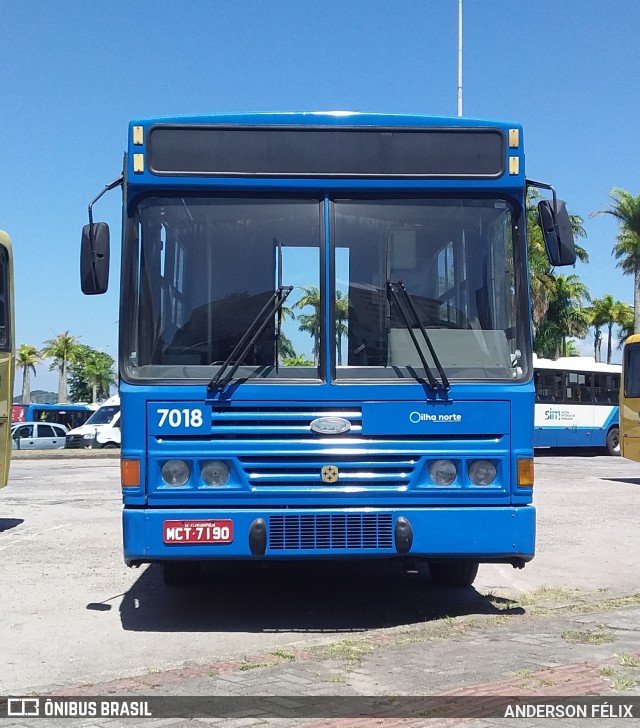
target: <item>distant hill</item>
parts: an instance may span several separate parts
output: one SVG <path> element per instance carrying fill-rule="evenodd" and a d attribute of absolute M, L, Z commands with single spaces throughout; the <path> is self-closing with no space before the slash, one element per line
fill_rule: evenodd
<path fill-rule="evenodd" d="M 57 404 L 57 393 L 43 390 L 31 390 L 31 396 L 30 403 L 37 404 Z M 22 395 L 19 395 L 13 398 L 13 404 L 22 404 Z"/>

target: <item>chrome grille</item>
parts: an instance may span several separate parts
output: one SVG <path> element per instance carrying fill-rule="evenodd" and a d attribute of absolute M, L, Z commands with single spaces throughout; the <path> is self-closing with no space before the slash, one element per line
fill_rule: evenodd
<path fill-rule="evenodd" d="M 393 549 L 392 518 L 391 514 L 351 514 L 305 515 L 269 516 L 269 550 L 318 550 Z"/>
<path fill-rule="evenodd" d="M 279 456 L 244 456 L 239 459 L 248 481 L 253 487 L 284 486 L 321 486 L 325 488 L 333 486 L 339 487 L 352 486 L 383 486 L 396 488 L 408 485 L 419 459 L 405 455 L 386 454 L 377 456 L 364 453 L 356 460 L 353 455 L 326 455 L 321 452 L 307 455 L 287 457 Z M 337 482 L 329 484 L 322 480 L 322 468 L 328 465 L 335 466 L 338 470 Z"/>
<path fill-rule="evenodd" d="M 360 435 L 362 428 L 362 412 L 360 407 L 335 408 L 335 406 L 319 407 L 312 405 L 301 405 L 289 407 L 244 406 L 240 407 L 214 407 L 212 411 L 212 435 L 217 439 L 255 439 L 273 437 L 280 439 L 293 438 L 297 440 L 307 438 L 317 439 L 319 435 L 311 431 L 310 424 L 314 419 L 321 417 L 340 417 L 349 421 L 352 425 L 347 435 Z"/>

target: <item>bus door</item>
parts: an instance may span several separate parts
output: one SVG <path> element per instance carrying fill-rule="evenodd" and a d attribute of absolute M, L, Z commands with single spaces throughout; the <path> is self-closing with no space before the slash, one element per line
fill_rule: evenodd
<path fill-rule="evenodd" d="M 4 487 L 7 483 L 11 449 L 11 411 L 13 392 L 13 373 L 14 365 L 12 353 L 12 318 L 11 295 L 11 263 L 8 236 L 0 230 L 0 487 Z"/>
<path fill-rule="evenodd" d="M 620 393 L 620 409 L 619 413 L 620 423 L 621 449 L 623 457 L 640 462 L 640 335 L 632 335 L 625 344 L 623 359 L 622 383 Z"/>

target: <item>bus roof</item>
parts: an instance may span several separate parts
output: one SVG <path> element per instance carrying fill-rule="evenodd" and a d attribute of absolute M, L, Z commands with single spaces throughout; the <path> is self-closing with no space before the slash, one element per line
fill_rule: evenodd
<path fill-rule="evenodd" d="M 0 244 L 4 245 L 6 248 L 11 249 L 11 239 L 9 235 L 5 231 L 1 230 L 0 231 Z"/>
<path fill-rule="evenodd" d="M 569 371 L 590 372 L 617 373 L 621 371 L 621 364 L 608 364 L 595 361 L 594 357 L 580 356 L 582 357 L 561 357 L 555 360 L 541 358 L 534 354 L 534 367 L 540 369 L 571 370 Z"/>
<path fill-rule="evenodd" d="M 386 126 L 455 127 L 468 128 L 473 127 L 516 128 L 521 129 L 521 123 L 505 120 L 494 120 L 464 117 L 453 117 L 411 114 L 399 114 L 332 110 L 320 111 L 229 113 L 217 113 L 208 115 L 176 116 L 167 116 L 140 118 L 130 122 L 131 127 L 141 124 L 147 126 L 154 124 L 231 124 L 238 125 L 251 124 L 296 125 L 365 126 Z"/>

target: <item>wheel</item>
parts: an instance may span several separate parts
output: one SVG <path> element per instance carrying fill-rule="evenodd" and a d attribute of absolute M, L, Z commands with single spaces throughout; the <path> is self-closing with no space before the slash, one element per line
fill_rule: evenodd
<path fill-rule="evenodd" d="M 164 584 L 170 586 L 183 586 L 193 584 L 198 578 L 200 574 L 200 562 L 194 561 L 167 561 L 162 563 L 162 571 Z"/>
<path fill-rule="evenodd" d="M 117 443 L 113 442 L 108 442 L 103 445 L 103 449 L 115 449 L 119 447 Z"/>
<path fill-rule="evenodd" d="M 606 444 L 606 448 L 609 454 L 613 456 L 620 456 L 620 435 L 618 426 L 614 428 L 610 429 L 607 435 Z"/>
<path fill-rule="evenodd" d="M 456 587 L 466 587 L 472 585 L 477 573 L 479 564 L 477 561 L 463 560 L 453 560 L 447 560 L 429 561 L 428 564 L 432 580 L 437 586 Z"/>

